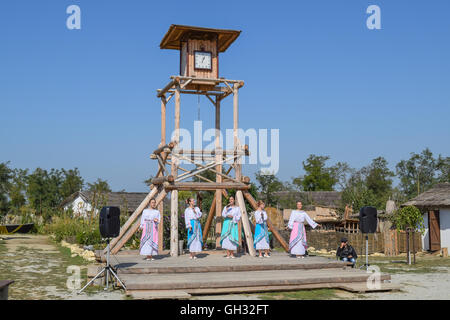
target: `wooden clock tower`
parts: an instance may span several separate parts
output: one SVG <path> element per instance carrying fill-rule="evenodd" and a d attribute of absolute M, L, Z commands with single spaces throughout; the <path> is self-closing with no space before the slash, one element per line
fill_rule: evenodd
<path fill-rule="evenodd" d="M 214 79 L 219 79 L 219 52 L 225 52 L 230 45 L 234 42 L 239 35 L 241 31 L 231 30 L 215 29 L 176 25 L 171 25 L 168 31 L 165 35 L 160 44 L 160 49 L 172 49 L 180 51 L 180 76 L 201 78 Z"/>
<path fill-rule="evenodd" d="M 222 217 L 223 197 L 228 198 L 228 189 L 236 190 L 236 202 L 241 209 L 242 217 L 239 226 L 239 236 L 243 226 L 247 247 L 250 255 L 256 255 L 244 198 L 256 209 L 256 202 L 248 191 L 250 179 L 242 174 L 242 157 L 249 155 L 248 146 L 242 146 L 238 138 L 239 90 L 245 83 L 241 80 L 226 79 L 219 76 L 219 53 L 226 51 L 239 35 L 240 31 L 177 25 L 171 25 L 160 44 L 161 49 L 180 50 L 180 73 L 170 77 L 169 83 L 163 88 L 157 90 L 157 96 L 161 101 L 161 144 L 149 157 L 158 161 L 158 170 L 152 183 L 150 192 L 140 205 L 121 228 L 119 236 L 111 241 L 111 253 L 116 254 L 139 228 L 139 217 L 152 198 L 155 198 L 160 212 L 163 212 L 163 199 L 171 192 L 171 226 L 170 255 L 178 256 L 178 220 L 179 216 L 178 199 L 178 191 L 183 190 L 193 191 L 212 190 L 215 194 L 203 231 L 203 242 L 206 242 L 211 224 L 215 221 L 216 247 L 220 247 L 220 238 Z M 216 133 L 214 150 L 184 150 L 179 148 L 181 94 L 203 95 L 212 103 L 215 110 L 215 125 Z M 233 127 L 234 145 L 232 150 L 223 150 L 220 145 L 221 113 L 221 101 L 230 95 L 233 95 Z M 174 129 L 173 140 L 168 143 L 166 139 L 166 109 L 168 102 L 174 97 Z M 288 252 L 289 247 L 269 220 L 268 225 L 274 235 Z M 162 251 L 163 235 L 163 220 L 159 225 L 159 246 Z M 206 178 L 200 174 L 208 170 L 216 175 L 215 181 Z M 193 169 L 183 168 L 180 164 L 181 159 L 196 167 Z M 197 182 L 190 180 L 193 176 L 202 182 Z M 239 239 L 241 249 L 243 239 Z M 230 171 L 234 171 L 234 177 Z"/>

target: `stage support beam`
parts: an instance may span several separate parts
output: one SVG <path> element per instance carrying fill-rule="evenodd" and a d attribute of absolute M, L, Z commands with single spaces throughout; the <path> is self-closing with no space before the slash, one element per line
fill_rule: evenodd
<path fill-rule="evenodd" d="M 216 175 L 216 183 L 218 184 L 222 183 L 222 176 L 218 173 L 222 173 L 222 165 L 220 163 L 223 157 L 216 153 L 221 150 L 220 141 L 220 101 L 216 96 L 215 103 L 215 145 L 216 157 L 215 159 L 217 163 L 219 163 L 216 167 L 217 174 Z M 216 227 L 215 231 L 216 233 L 216 248 L 221 248 L 220 237 L 222 225 L 221 219 L 222 205 L 222 191 L 217 188 L 215 195 L 215 203 L 216 223 Z"/>
<path fill-rule="evenodd" d="M 248 216 L 246 209 L 245 202 L 242 191 L 238 190 L 236 193 L 236 199 L 242 214 L 241 218 L 245 236 L 246 241 L 250 256 L 256 256 L 256 251 L 254 247 L 253 236 L 252 234 Z"/>
<path fill-rule="evenodd" d="M 178 243 L 178 190 L 173 190 L 171 193 L 171 223 L 170 256 L 179 256 Z M 175 149 L 179 148 L 180 128 L 180 85 L 178 80 L 176 84 L 175 95 L 175 116 L 174 137 Z M 179 160 L 177 157 L 173 157 L 172 160 L 171 172 L 172 176 L 176 179 L 178 175 L 178 170 Z"/>

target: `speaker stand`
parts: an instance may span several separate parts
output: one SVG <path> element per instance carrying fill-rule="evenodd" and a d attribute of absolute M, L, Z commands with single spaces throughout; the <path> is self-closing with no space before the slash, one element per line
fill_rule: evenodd
<path fill-rule="evenodd" d="M 111 239 L 107 238 L 107 259 L 106 266 L 91 280 L 77 293 L 80 294 L 93 282 L 101 275 L 106 272 L 106 286 L 104 289 L 105 291 L 108 290 L 109 284 L 109 273 L 111 273 L 114 277 L 120 283 L 122 287 L 126 290 L 125 286 L 117 275 L 114 269 L 110 264 L 110 240 Z"/>
<path fill-rule="evenodd" d="M 364 269 L 364 267 L 367 271 L 370 265 L 368 259 L 368 234 L 366 234 L 365 241 L 366 242 L 365 249 L 365 257 L 366 261 L 364 265 L 363 265 L 358 269 Z"/>

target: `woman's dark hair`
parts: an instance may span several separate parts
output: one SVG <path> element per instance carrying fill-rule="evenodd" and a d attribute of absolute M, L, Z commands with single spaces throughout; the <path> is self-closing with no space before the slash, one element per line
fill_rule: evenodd
<path fill-rule="evenodd" d="M 194 200 L 194 198 L 190 197 L 187 199 L 186 198 L 186 203 L 188 206 L 191 200 Z"/>
<path fill-rule="evenodd" d="M 235 201 L 235 196 L 231 195 L 230 195 L 228 199 L 228 203 L 226 207 L 229 207 L 230 205 L 230 198 L 233 198 Z"/>

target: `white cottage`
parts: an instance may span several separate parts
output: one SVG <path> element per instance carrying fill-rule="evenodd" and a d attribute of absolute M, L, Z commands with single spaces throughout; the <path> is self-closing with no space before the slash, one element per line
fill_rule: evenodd
<path fill-rule="evenodd" d="M 97 203 L 96 207 L 99 208 L 103 206 L 115 206 L 120 207 L 122 215 L 127 215 L 133 212 L 141 203 L 148 194 L 145 192 L 110 192 L 99 195 L 89 191 L 80 191 L 73 194 L 69 197 L 59 206 L 68 211 L 71 207 L 74 216 L 82 217 L 86 218 L 90 215 L 93 208 L 94 203 Z M 94 216 L 98 214 L 98 210 L 95 210 Z"/>
<path fill-rule="evenodd" d="M 450 183 L 442 183 L 421 194 L 409 201 L 403 204 L 403 206 L 413 205 L 420 209 L 424 214 L 425 233 L 422 236 L 422 245 L 424 250 L 434 251 L 438 251 L 444 248 L 450 248 Z"/>

